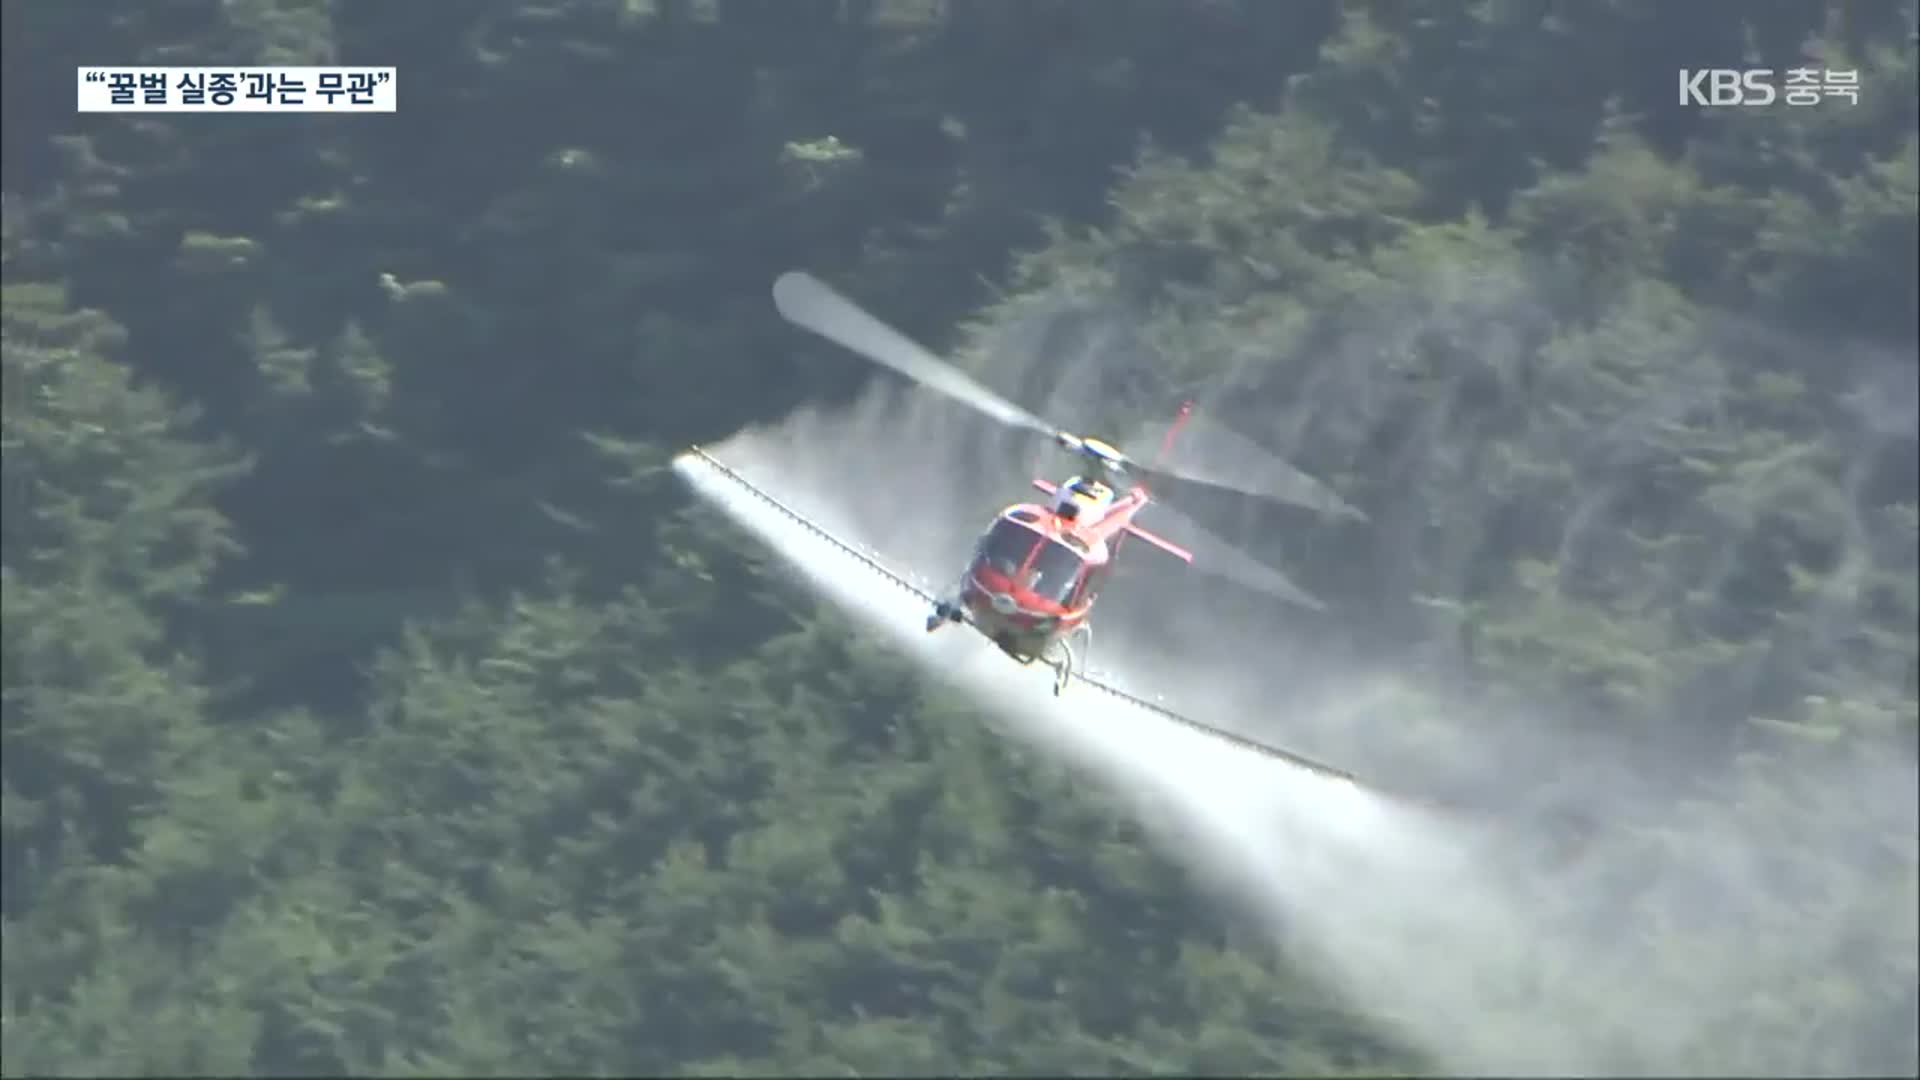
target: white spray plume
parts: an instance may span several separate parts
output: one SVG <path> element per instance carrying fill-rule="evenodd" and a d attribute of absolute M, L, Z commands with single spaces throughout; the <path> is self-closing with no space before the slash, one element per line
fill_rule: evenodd
<path fill-rule="evenodd" d="M 1251 905 L 1294 959 L 1311 963 L 1352 1002 L 1451 1072 L 1488 1074 L 1913 1075 L 1920 1055 L 1915 1029 L 1915 773 L 1897 752 L 1870 763 L 1854 759 L 1757 785 L 1728 803 L 1687 802 L 1650 784 L 1629 787 L 1622 751 L 1590 733 L 1577 738 L 1547 714 L 1471 737 L 1480 716 L 1419 685 L 1419 674 L 1328 668 L 1314 649 L 1325 625 L 1281 609 L 1250 616 L 1224 608 L 1160 618 L 1143 634 L 1107 599 L 1097 614 L 1093 664 L 1136 692 L 1315 757 L 1397 741 L 1407 758 L 1441 772 L 1464 752 L 1543 775 L 1513 774 L 1511 787 L 1558 787 L 1601 825 L 1571 844 L 1514 800 L 1488 796 L 1501 818 L 1440 815 L 1243 751 L 1092 693 L 1052 698 L 1048 673 L 1016 666 L 968 632 L 924 633 L 921 603 L 730 484 L 695 456 L 675 461 L 686 480 L 930 674 L 964 690 L 1007 722 L 1012 733 L 1067 757 L 1137 806 L 1174 856 Z M 709 448 L 718 458 L 817 523 L 936 589 L 958 569 L 986 516 L 1009 499 L 1008 476 L 1032 460 L 955 410 L 929 407 L 898 391 L 876 390 L 845 415 L 805 412 Z M 1420 742 L 1439 708 L 1454 741 Z M 1853 883 L 1819 895 L 1827 866 Z M 1863 894 L 1852 885 L 1876 872 L 1889 887 Z M 1109 593 L 1155 587 L 1119 576 Z"/>

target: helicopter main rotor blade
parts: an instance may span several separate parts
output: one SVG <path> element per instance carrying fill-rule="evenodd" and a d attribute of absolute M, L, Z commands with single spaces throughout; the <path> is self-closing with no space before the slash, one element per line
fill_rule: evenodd
<path fill-rule="evenodd" d="M 997 395 L 807 273 L 792 271 L 782 274 L 773 285 L 774 302 L 782 317 L 964 404 L 1005 425 L 1053 436 L 1055 427 Z"/>
<path fill-rule="evenodd" d="M 1274 502 L 1318 511 L 1339 518 L 1366 520 L 1366 515 L 1323 488 L 1304 474 L 1293 471 L 1276 476 L 1273 482 L 1263 483 L 1238 482 L 1190 467 L 1142 464 L 1130 460 L 1124 469 L 1158 496 L 1175 495 L 1183 489 L 1205 488 L 1241 496 L 1250 496 Z"/>
<path fill-rule="evenodd" d="M 1193 518 L 1164 503 L 1158 503 L 1146 512 L 1153 515 L 1152 526 L 1155 532 L 1194 553 L 1193 569 L 1200 572 L 1311 610 L 1326 610 L 1322 602 L 1296 585 L 1281 571 L 1256 558 L 1202 526 Z"/>
<path fill-rule="evenodd" d="M 1133 470 L 1152 488 L 1157 480 L 1169 491 L 1183 485 L 1195 485 L 1228 491 L 1321 512 L 1335 518 L 1367 519 L 1365 514 L 1349 504 L 1322 483 L 1246 437 L 1199 414 L 1184 418 L 1170 440 L 1164 436 L 1170 429 L 1141 431 L 1140 443 L 1162 443 L 1162 449 L 1151 464 L 1133 465 Z"/>

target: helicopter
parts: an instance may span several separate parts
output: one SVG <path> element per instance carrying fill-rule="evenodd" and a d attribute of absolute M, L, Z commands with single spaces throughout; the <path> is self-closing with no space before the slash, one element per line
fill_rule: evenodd
<path fill-rule="evenodd" d="M 1089 618 L 1122 545 L 1133 538 L 1191 566 L 1195 551 L 1143 527 L 1136 519 L 1156 501 L 1156 492 L 1171 488 L 1208 488 L 1324 510 L 1338 502 L 1297 473 L 1287 485 L 1238 483 L 1165 462 L 1194 406 L 1184 403 L 1166 433 L 1154 464 L 1137 461 L 1104 439 L 1076 434 L 1046 421 L 993 392 L 807 273 L 793 271 L 781 275 L 772 287 L 776 308 L 785 320 L 893 370 L 1008 427 L 1040 435 L 1079 460 L 1076 473 L 1057 483 L 1037 478 L 1031 482 L 1047 501 L 1009 504 L 989 521 L 951 593 L 935 599 L 925 625 L 929 634 L 949 625 L 969 625 L 1023 667 L 1039 661 L 1054 669 L 1053 694 L 1061 695 L 1090 652 L 1092 630 Z M 1314 608 L 1320 605 L 1272 570 L 1262 568 L 1271 592 Z M 1249 566 L 1248 558 L 1217 544 L 1218 552 Z M 1321 493 L 1304 499 L 1303 490 Z"/>

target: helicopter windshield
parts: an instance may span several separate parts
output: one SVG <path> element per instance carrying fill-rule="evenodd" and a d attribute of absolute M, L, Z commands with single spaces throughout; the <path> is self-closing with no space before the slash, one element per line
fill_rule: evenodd
<path fill-rule="evenodd" d="M 1063 604 L 1067 601 L 1078 581 L 1083 564 L 1082 556 L 1057 541 L 1047 540 L 1034 558 L 1030 589 L 1039 596 Z"/>
<path fill-rule="evenodd" d="M 1020 569 L 1026 562 L 1034 547 L 1042 538 L 1038 532 L 1007 518 L 997 520 L 980 543 L 978 558 L 981 563 L 1010 577 L 1017 577 Z"/>

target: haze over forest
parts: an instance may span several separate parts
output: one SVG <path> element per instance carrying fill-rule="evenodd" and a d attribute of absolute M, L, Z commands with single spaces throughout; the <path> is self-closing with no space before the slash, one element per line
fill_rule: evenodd
<path fill-rule="evenodd" d="M 0 517 L 4 707 L 0 986 L 5 1075 L 1347 1074 L 1501 1071 L 1912 1076 L 1920 1067 L 1916 848 L 1920 155 L 1914 2 L 1256 0 L 580 0 L 407 4 L 352 0 L 7 1 L 4 17 L 4 383 Z M 1130 435 L 1192 399 L 1215 430 L 1280 453 L 1366 514 L 1364 522 L 1206 499 L 1193 517 L 1326 603 L 1311 613 L 1150 565 L 1118 574 L 1100 609 L 1102 659 L 1173 705 L 1454 808 L 1339 818 L 1276 779 L 1262 832 L 1222 810 L 1208 843 L 1170 840 L 1156 801 L 1206 789 L 1169 760 L 1137 790 L 1005 731 L 1005 720 L 818 595 L 669 467 L 689 443 L 726 445 L 933 578 L 954 572 L 988 513 L 1065 466 L 780 321 L 767 290 L 802 267 L 1034 410 L 1084 431 Z M 69 80 L 85 64 L 395 65 L 400 111 L 389 115 L 75 115 Z M 1694 67 L 1857 70 L 1859 101 L 1708 109 L 1677 102 L 1677 72 Z M 1158 737 L 1111 718 L 1146 768 Z"/>

